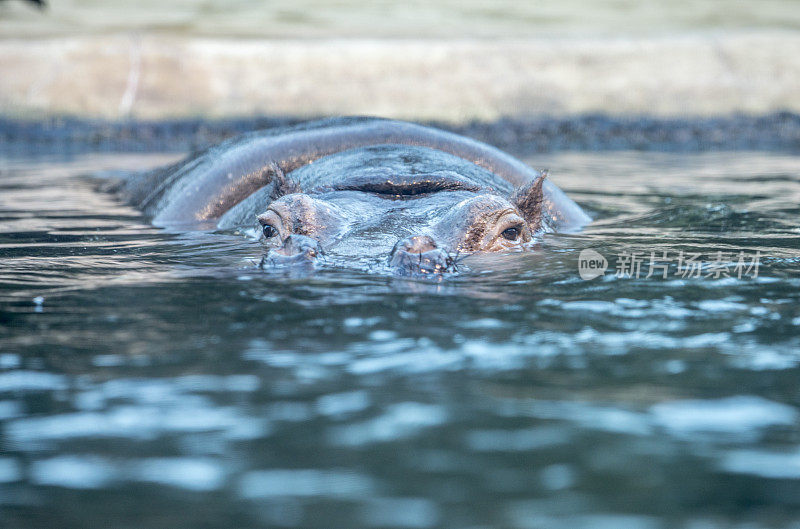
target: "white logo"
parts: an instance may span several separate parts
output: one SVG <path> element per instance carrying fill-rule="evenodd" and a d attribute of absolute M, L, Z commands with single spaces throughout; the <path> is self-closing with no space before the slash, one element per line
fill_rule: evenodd
<path fill-rule="evenodd" d="M 578 262 L 578 269 L 580 277 L 584 280 L 590 280 L 602 275 L 603 275 L 608 267 L 608 262 L 605 257 L 598 252 L 592 249 L 585 249 L 580 252 Z"/>

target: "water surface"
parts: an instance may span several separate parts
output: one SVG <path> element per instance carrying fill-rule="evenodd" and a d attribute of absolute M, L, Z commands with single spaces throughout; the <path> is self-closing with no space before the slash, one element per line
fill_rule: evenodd
<path fill-rule="evenodd" d="M 552 528 L 793 527 L 800 519 L 800 205 L 800 156 L 759 152 L 680 154 L 629 152 L 579 153 L 543 154 L 527 161 L 537 167 L 549 167 L 554 181 L 591 212 L 596 221 L 582 233 L 545 236 L 536 252 L 465 260 L 462 274 L 440 280 L 410 280 L 343 269 L 322 270 L 311 276 L 261 272 L 252 264 L 260 255 L 257 243 L 234 232 L 171 233 L 153 227 L 136 211 L 99 192 L 85 174 L 158 165 L 181 156 L 169 154 L 22 156 L 0 158 L 0 518 L 9 527 L 467 527 Z M 732 273 L 736 254 L 760 255 L 758 273 L 714 277 L 708 263 L 698 277 L 683 277 L 673 261 L 665 277 L 616 274 L 620 255 L 652 252 L 670 257 L 697 252 L 709 263 L 722 251 Z M 578 274 L 578 254 L 588 248 L 601 253 L 611 265 L 604 276 L 585 282 Z"/>

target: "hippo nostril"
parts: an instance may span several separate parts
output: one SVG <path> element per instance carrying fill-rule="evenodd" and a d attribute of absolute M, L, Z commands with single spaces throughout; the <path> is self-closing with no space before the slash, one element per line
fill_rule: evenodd
<path fill-rule="evenodd" d="M 271 267 L 303 267 L 310 266 L 313 268 L 314 263 L 318 257 L 325 254 L 317 241 L 309 237 L 301 235 L 293 234 L 286 238 L 282 247 L 272 250 L 262 258 L 261 265 L 262 268 Z"/>
<path fill-rule="evenodd" d="M 293 234 L 286 238 L 282 247 L 275 252 L 287 256 L 303 255 L 312 258 L 323 253 L 318 241 L 306 236 L 297 234 Z"/>
<path fill-rule="evenodd" d="M 393 255 L 396 251 L 401 250 L 411 254 L 422 254 L 439 248 L 431 236 L 423 235 L 421 236 L 413 236 L 400 240 L 395 246 L 392 251 Z"/>
<path fill-rule="evenodd" d="M 428 236 L 412 236 L 399 241 L 392 250 L 389 259 L 389 266 L 402 275 L 416 275 L 439 274 L 452 271 L 454 268 L 453 261 L 444 250 L 439 248 L 433 239 Z"/>

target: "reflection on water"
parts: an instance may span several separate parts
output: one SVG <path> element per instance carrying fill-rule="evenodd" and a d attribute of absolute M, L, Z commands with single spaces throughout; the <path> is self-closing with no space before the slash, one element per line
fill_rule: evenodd
<path fill-rule="evenodd" d="M 89 171 L 147 167 L 173 158 L 150 155 L 0 160 L 0 511 L 11 526 L 120 527 L 612 527 L 637 528 L 792 527 L 800 518 L 800 396 L 797 382 L 800 363 L 800 228 L 800 157 L 757 153 L 645 154 L 611 152 L 550 154 L 529 162 L 552 170 L 553 179 L 596 216 L 596 222 L 582 233 L 547 236 L 536 253 L 467 258 L 463 274 L 436 282 L 333 269 L 302 277 L 262 272 L 253 266 L 259 247 L 237 233 L 169 233 L 153 228 L 136 211 L 120 205 L 78 176 Z M 625 251 L 762 252 L 758 278 L 683 278 L 679 277 L 619 278 L 611 268 L 602 278 L 583 282 L 577 272 L 577 255 L 589 247 L 610 258 Z"/>

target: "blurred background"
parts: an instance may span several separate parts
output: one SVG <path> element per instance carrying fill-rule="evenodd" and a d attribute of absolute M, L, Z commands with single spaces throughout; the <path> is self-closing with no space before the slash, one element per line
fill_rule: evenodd
<path fill-rule="evenodd" d="M 800 3 L 793 0 L 732 1 L 708 0 L 607 0 L 481 1 L 477 0 L 399 1 L 198 1 L 49 0 L 43 10 L 27 0 L 0 0 L 0 115 L 18 117 L 65 115 L 112 119 L 157 119 L 186 117 L 315 116 L 337 114 L 366 114 L 454 123 L 511 116 L 564 116 L 594 113 L 627 116 L 704 116 L 800 111 Z"/>

